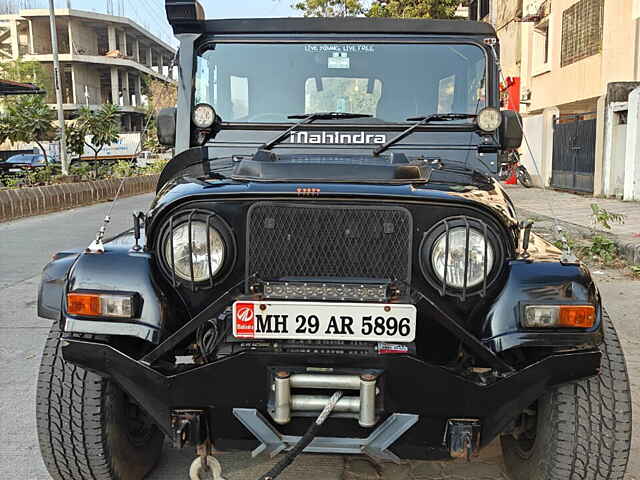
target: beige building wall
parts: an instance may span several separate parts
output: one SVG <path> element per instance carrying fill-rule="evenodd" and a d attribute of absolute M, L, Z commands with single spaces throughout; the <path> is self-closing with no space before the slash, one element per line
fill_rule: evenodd
<path fill-rule="evenodd" d="M 494 10 L 495 26 L 501 46 L 501 61 L 504 77 L 521 77 L 522 45 L 522 28 L 523 24 L 518 20 L 521 13 L 520 2 L 509 0 L 497 0 L 494 5 Z"/>
<path fill-rule="evenodd" d="M 534 60 L 531 74 L 530 87 L 532 94 L 529 112 L 539 112 L 547 108 L 558 106 L 562 113 L 578 113 L 586 111 L 595 111 L 598 97 L 604 95 L 610 82 L 633 81 L 637 79 L 635 70 L 637 50 L 637 21 L 632 17 L 636 0 L 604 0 L 604 26 L 602 44 L 602 52 L 561 68 L 562 30 L 563 12 L 579 0 L 553 0 L 552 12 L 549 18 L 550 50 L 550 64 L 548 69 L 540 69 Z M 537 54 L 535 46 L 531 49 L 533 57 Z"/>

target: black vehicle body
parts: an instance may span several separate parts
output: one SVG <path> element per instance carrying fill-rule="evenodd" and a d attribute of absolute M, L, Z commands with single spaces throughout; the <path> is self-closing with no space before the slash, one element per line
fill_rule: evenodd
<path fill-rule="evenodd" d="M 417 415 L 417 421 L 388 448 L 401 458 L 443 458 L 458 453 L 450 430 L 458 418 L 474 424 L 474 450 L 491 442 L 497 435 L 511 430 L 521 412 L 554 386 L 598 374 L 604 319 L 599 293 L 587 269 L 532 233 L 525 250 L 522 239 L 530 233 L 518 222 L 511 200 L 490 174 L 496 172 L 502 150 L 500 135 L 485 135 L 469 124 L 428 125 L 393 147 L 381 168 L 373 159 L 354 175 L 352 158 L 370 155 L 371 145 L 283 144 L 274 148 L 274 158 L 266 161 L 254 158 L 255 150 L 289 126 L 276 123 L 221 123 L 218 133 L 204 146 L 196 145 L 191 124 L 193 56 L 203 42 L 323 42 L 451 42 L 477 45 L 487 55 L 487 105 L 498 107 L 497 68 L 491 58 L 495 33 L 489 25 L 473 23 L 352 19 L 328 21 L 313 19 L 176 22 L 174 26 L 180 43 L 181 86 L 176 121 L 176 155 L 162 174 L 157 195 L 146 217 L 142 240 L 129 231 L 106 243 L 104 252 L 62 252 L 45 268 L 39 298 L 39 316 L 58 321 L 65 332 L 62 349 L 65 360 L 113 380 L 151 415 L 162 431 L 180 443 L 176 422 L 182 411 L 197 412 L 208 426 L 205 430 L 217 449 L 253 449 L 260 443 L 234 414 L 234 409 L 253 409 L 268 417 L 274 401 L 272 388 L 276 371 L 375 374 L 379 381 L 375 407 L 377 427 L 393 413 Z M 189 354 L 196 331 L 210 319 L 224 318 L 234 300 L 267 300 L 263 286 L 276 278 L 261 278 L 272 265 L 291 270 L 288 281 L 299 276 L 294 257 L 305 249 L 270 237 L 272 249 L 256 248 L 262 222 L 251 220 L 271 208 L 283 215 L 301 211 L 310 219 L 343 217 L 358 231 L 355 235 L 328 224 L 314 229 L 298 243 L 321 248 L 341 241 L 351 258 L 359 258 L 386 274 L 395 267 L 398 274 L 387 287 L 395 289 L 389 302 L 412 303 L 418 311 L 417 337 L 405 352 L 384 354 L 372 343 L 317 341 L 238 341 L 229 332 L 214 357 L 196 364 L 176 364 L 175 357 Z M 457 290 L 435 285 L 421 258 L 421 249 L 435 227 L 452 218 L 471 221 L 495 235 L 498 263 L 480 288 Z M 162 253 L 162 239 L 183 216 L 206 215 L 230 232 L 223 275 L 204 283 L 177 280 Z M 137 300 L 134 318 L 127 320 L 85 319 L 67 314 L 66 295 L 70 292 L 132 292 Z M 594 305 L 597 317 L 592 329 L 532 329 L 522 326 L 524 306 L 531 305 Z M 338 156 L 335 176 L 320 167 L 305 171 L 306 178 L 278 179 L 278 162 L 288 155 Z M 373 213 L 409 219 L 404 235 L 385 245 L 384 255 L 361 247 L 383 243 L 385 237 L 369 228 Z M 316 122 L 305 127 L 310 132 L 335 131 L 396 134 L 408 126 L 397 124 L 372 125 L 345 121 L 335 124 Z M 360 426 L 353 418 L 335 415 L 322 428 L 328 437 L 365 438 L 373 428 Z M 406 173 L 410 166 L 393 155 L 419 155 L 476 167 L 450 172 L 424 164 L 425 171 Z M 276 428 L 284 435 L 302 436 L 310 419 L 303 414 Z M 375 272 L 366 277 L 346 274 L 331 282 L 376 282 Z M 307 282 L 328 281 L 309 276 Z M 385 181 L 366 179 L 380 174 Z"/>

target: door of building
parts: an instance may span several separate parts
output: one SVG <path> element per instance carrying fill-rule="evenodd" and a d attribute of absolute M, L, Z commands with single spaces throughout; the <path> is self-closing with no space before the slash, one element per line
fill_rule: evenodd
<path fill-rule="evenodd" d="M 594 112 L 576 115 L 562 115 L 556 118 L 554 123 L 553 156 L 551 186 L 558 189 L 578 192 L 593 193 L 594 183 L 595 154 L 596 140 L 596 120 Z"/>

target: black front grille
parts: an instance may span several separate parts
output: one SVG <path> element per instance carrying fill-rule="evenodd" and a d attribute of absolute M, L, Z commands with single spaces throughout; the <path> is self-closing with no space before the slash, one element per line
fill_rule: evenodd
<path fill-rule="evenodd" d="M 407 285 L 410 281 L 410 267 L 412 220 L 410 213 L 405 208 L 380 206 L 372 207 L 333 205 L 312 205 L 265 203 L 258 203 L 251 208 L 248 219 L 247 254 L 247 277 L 253 276 L 261 280 L 270 280 L 302 278 L 384 280 L 399 281 L 400 285 Z"/>

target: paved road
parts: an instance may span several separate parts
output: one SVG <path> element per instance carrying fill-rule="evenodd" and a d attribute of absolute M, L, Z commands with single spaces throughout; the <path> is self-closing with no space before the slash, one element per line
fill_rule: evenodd
<path fill-rule="evenodd" d="M 106 211 L 107 203 L 70 211 L 26 219 L 0 225 L 0 244 L 2 251 L 0 258 L 0 388 L 0 479 L 45 480 L 49 478 L 40 459 L 35 432 L 34 400 L 36 375 L 41 350 L 49 327 L 47 322 L 36 318 L 35 303 L 40 270 L 57 250 L 88 245 L 94 237 L 96 228 Z M 401 466 L 376 467 L 359 458 L 310 455 L 300 457 L 281 479 L 337 480 L 374 479 L 467 480 L 504 479 L 499 448 L 497 444 L 484 451 L 481 458 L 471 463 L 439 463 L 417 462 Z M 640 282 L 631 281 L 615 272 L 596 272 L 601 289 L 621 334 L 630 368 L 634 394 L 634 408 L 640 408 L 640 324 L 637 312 L 637 300 L 640 296 Z M 227 480 L 253 480 L 268 469 L 269 464 L 261 460 L 253 460 L 246 454 L 232 454 L 220 455 Z M 188 466 L 193 458 L 191 450 L 180 451 L 166 448 L 161 464 L 150 480 L 186 479 Z M 110 233 L 115 233 L 131 226 L 130 213 L 149 204 L 151 197 L 147 195 L 120 200 L 114 211 Z M 635 444 L 627 480 L 640 480 L 640 427 L 634 434 Z"/>

